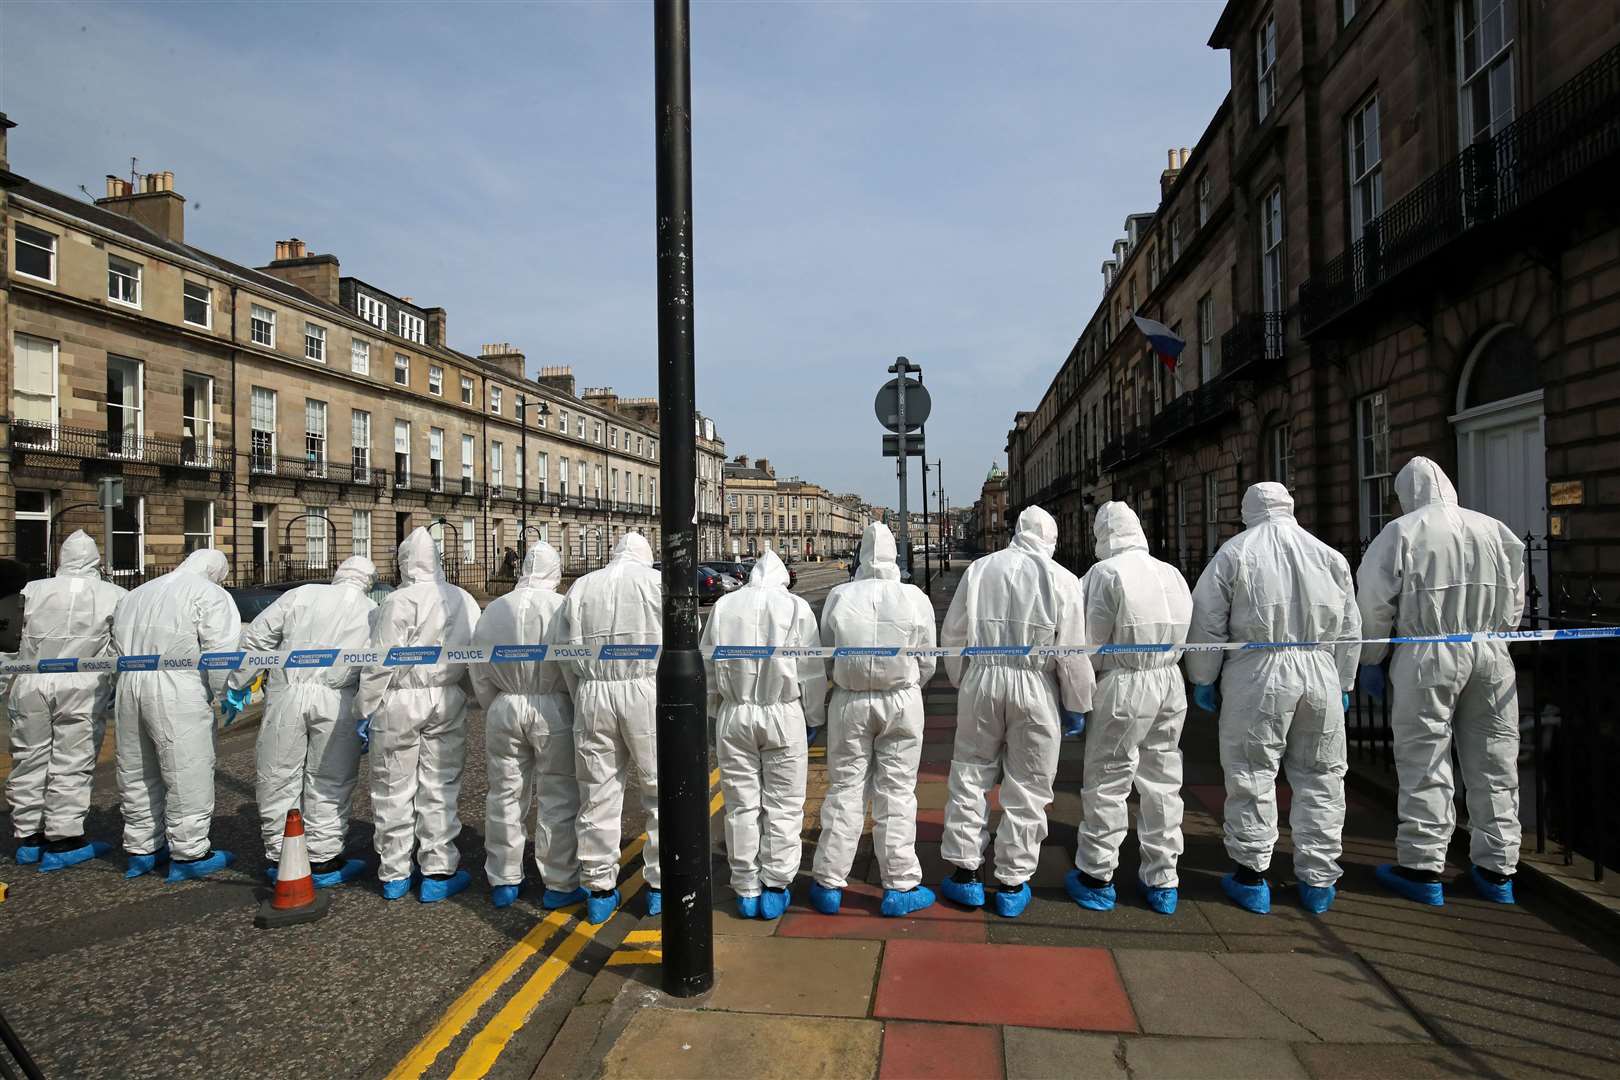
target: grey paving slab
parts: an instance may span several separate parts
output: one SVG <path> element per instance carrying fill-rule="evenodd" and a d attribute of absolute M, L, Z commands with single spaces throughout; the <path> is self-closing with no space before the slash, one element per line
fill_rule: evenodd
<path fill-rule="evenodd" d="M 1003 1033 L 1006 1080 L 1050 1080 L 1057 1077 L 1126 1079 L 1123 1045 L 1118 1037 L 1008 1026 Z"/>
<path fill-rule="evenodd" d="M 1119 949 L 1113 954 L 1143 1032 L 1152 1034 L 1302 1041 L 1313 1040 L 1312 1033 L 1294 1022 L 1223 966 L 1215 956 L 1167 950 Z"/>
<path fill-rule="evenodd" d="M 883 1026 L 875 1021 L 669 1010 L 654 1007 L 638 1012 L 606 1056 L 600 1075 L 606 1080 L 674 1080 L 680 1078 L 748 1077 L 752 1080 L 800 1080 L 804 1078 L 855 1080 L 876 1076 Z"/>
<path fill-rule="evenodd" d="M 1610 1080 L 1618 1074 L 1615 1059 L 1602 1055 L 1586 1054 L 1547 1047 L 1463 1047 L 1432 1044 L 1424 1046 L 1321 1044 L 1296 1044 L 1293 1050 L 1313 1080 L 1442 1080 L 1485 1077 L 1495 1080 Z"/>
<path fill-rule="evenodd" d="M 1096 912 L 1078 907 L 1061 888 L 1037 888 L 1026 912 L 1016 920 L 988 919 L 989 941 L 1000 943 L 1184 950 L 1208 953 L 1222 951 L 1225 945 L 1196 906 L 1180 906 L 1173 916 L 1163 916 L 1146 908 L 1135 894 L 1134 886 L 1126 886 L 1119 894 L 1120 902 L 1112 912 Z"/>
<path fill-rule="evenodd" d="M 732 937 L 715 937 L 715 988 L 705 1003 L 707 1008 L 740 1012 L 807 1015 L 822 1017 L 860 1017 L 868 1014 L 882 943 L 870 941 Z"/>
<path fill-rule="evenodd" d="M 1230 954 L 1215 959 L 1274 1007 L 1322 1041 L 1357 1043 L 1404 1043 L 1429 1041 L 1429 1035 L 1415 1016 L 1385 988 L 1372 972 L 1350 958 L 1291 954 Z"/>
<path fill-rule="evenodd" d="M 1185 1080 L 1192 1077 L 1201 1080 L 1307 1080 L 1308 1074 L 1287 1043 L 1242 1039 L 1168 1038 L 1127 1038 L 1123 1040 L 1126 1067 L 1132 1080 Z"/>

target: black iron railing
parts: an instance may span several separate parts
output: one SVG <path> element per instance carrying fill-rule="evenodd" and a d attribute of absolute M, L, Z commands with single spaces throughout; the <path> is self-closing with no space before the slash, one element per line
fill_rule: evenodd
<path fill-rule="evenodd" d="M 1270 370 L 1273 365 L 1285 359 L 1286 341 L 1286 314 L 1281 312 L 1264 312 L 1241 316 L 1221 340 L 1222 378 L 1255 378 Z"/>
<path fill-rule="evenodd" d="M 18 454 L 44 454 L 82 459 L 96 459 L 204 469 L 223 469 L 229 462 L 229 452 L 216 447 L 211 441 L 190 436 L 172 437 L 147 434 L 129 429 L 87 428 L 14 419 L 10 423 L 10 446 Z"/>
<path fill-rule="evenodd" d="M 322 481 L 338 485 L 355 485 L 381 488 L 386 474 L 364 462 L 358 464 L 327 458 L 275 456 L 256 450 L 249 453 L 250 479 L 275 478 L 299 481 Z"/>
<path fill-rule="evenodd" d="M 1488 140 L 1470 146 L 1376 218 L 1343 254 L 1300 286 L 1301 332 L 1309 336 L 1371 295 L 1383 285 L 1410 270 L 1467 232 L 1502 218 L 1543 197 L 1567 181 L 1620 154 L 1620 49 L 1618 45 Z"/>

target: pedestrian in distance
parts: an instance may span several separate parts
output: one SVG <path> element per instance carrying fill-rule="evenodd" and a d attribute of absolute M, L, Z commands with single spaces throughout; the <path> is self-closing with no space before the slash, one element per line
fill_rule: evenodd
<path fill-rule="evenodd" d="M 523 862 L 529 815 L 533 811 L 534 862 L 543 887 L 542 905 L 547 911 L 583 901 L 576 833 L 581 798 L 576 776 L 572 669 L 560 662 L 526 661 L 470 665 L 475 694 L 484 711 L 488 785 L 486 804 L 486 875 L 491 886 L 491 901 L 496 908 L 509 907 L 518 897 L 524 878 Z M 555 645 L 566 637 L 564 597 L 557 592 L 562 577 L 560 556 L 547 542 L 539 541 L 529 546 L 514 590 L 492 601 L 479 620 L 473 644 L 490 649 L 503 645 Z"/>
<path fill-rule="evenodd" d="M 813 907 L 825 914 L 837 914 L 864 825 L 868 792 L 872 801 L 873 837 L 884 894 L 880 911 L 885 916 L 901 916 L 931 906 L 935 893 L 922 884 L 922 869 L 915 850 L 917 800 L 915 791 L 925 724 L 922 689 L 937 668 L 934 658 L 868 655 L 835 657 L 832 670 L 833 688 L 828 714 L 827 759 L 828 789 L 821 808 L 822 831 L 815 855 L 810 896 Z M 837 586 L 827 595 L 822 614 L 822 642 L 835 647 L 935 647 L 936 635 L 932 603 L 919 588 L 900 582 L 895 540 L 887 526 L 874 521 L 864 530 L 858 580 Z"/>
<path fill-rule="evenodd" d="M 713 718 L 725 813 L 726 848 L 740 917 L 775 920 L 791 903 L 791 886 L 801 863 L 803 814 L 808 763 L 807 727 L 820 727 L 825 720 L 826 663 L 818 657 L 707 658 L 708 711 Z M 768 547 L 754 564 L 746 586 L 718 600 L 703 632 L 702 645 L 818 648 L 822 642 L 809 602 L 789 591 L 789 574 L 778 556 Z"/>
<path fill-rule="evenodd" d="M 356 705 L 361 750 L 371 749 L 370 785 L 375 823 L 374 837 L 384 898 L 392 900 L 405 896 L 414 880 L 413 851 L 421 879 L 417 898 L 424 903 L 439 902 L 464 890 L 471 881 L 454 843 L 461 830 L 457 804 L 466 751 L 465 713 L 470 690 L 465 664 L 436 662 L 374 666 L 362 673 Z M 416 528 L 397 549 L 401 584 L 384 598 L 376 611 L 372 647 L 385 656 L 393 648 L 444 650 L 471 645 L 479 614 L 477 603 L 467 592 L 444 580 L 439 548 L 426 529 Z"/>
<path fill-rule="evenodd" d="M 1388 889 L 1415 902 L 1439 906 L 1445 901 L 1440 877 L 1455 824 L 1452 746 L 1461 766 L 1469 817 L 1472 889 L 1486 900 L 1510 905 L 1521 839 L 1518 760 L 1520 732 L 1515 669 L 1505 641 L 1399 644 L 1389 670 L 1393 748 L 1399 786 L 1396 864 L 1377 867 L 1377 880 Z M 1366 637 L 1445 635 L 1518 629 L 1526 605 L 1525 545 L 1503 522 L 1459 506 L 1452 482 L 1432 460 L 1415 456 L 1397 475 L 1394 488 L 1403 514 L 1386 525 L 1365 552 L 1358 573 L 1358 601 Z M 1362 687 L 1378 701 L 1387 693 L 1382 662 L 1390 646 L 1372 642 L 1361 649 Z"/>
<path fill-rule="evenodd" d="M 1133 784 L 1138 792 L 1137 831 L 1142 856 L 1137 886 L 1148 907 L 1164 915 L 1174 914 L 1178 895 L 1177 863 L 1184 850 L 1181 737 L 1187 707 L 1177 648 L 1107 654 L 1096 657 L 1097 687 L 1085 745 L 1083 807 L 1075 869 L 1066 877 L 1066 890 L 1081 907 L 1110 911 L 1116 902 L 1113 879 L 1127 825 L 1127 799 Z M 1082 579 L 1086 616 L 1086 640 L 1093 644 L 1180 644 L 1186 641 L 1193 600 L 1180 570 L 1153 557 L 1137 516 L 1125 503 L 1109 501 L 1097 511 L 1094 527 L 1098 560 Z"/>
<path fill-rule="evenodd" d="M 941 885 L 945 897 L 974 908 L 986 902 L 982 866 L 989 838 L 987 795 L 999 778 L 1003 815 L 995 840 L 996 913 L 1016 918 L 1028 905 L 1040 847 L 1048 828 L 1046 808 L 1052 800 L 1063 719 L 1090 712 L 1095 687 L 1092 664 L 1084 653 L 1057 658 L 1028 656 L 1028 646 L 1079 646 L 1085 643 L 1084 604 L 1080 580 L 1054 560 L 1057 526 L 1049 513 L 1034 505 L 1021 512 L 1010 546 L 972 562 L 961 578 L 940 632 L 940 646 L 983 649 L 970 656 L 945 658 L 948 676 L 959 689 L 957 727 L 944 818 L 942 855 L 956 869 Z"/>
<path fill-rule="evenodd" d="M 169 882 L 205 877 L 234 863 L 234 854 L 212 848 L 209 837 L 214 807 L 215 724 L 212 703 L 222 697 L 228 672 L 168 669 L 123 671 L 116 689 L 116 766 L 124 824 L 124 847 L 128 857 L 127 877 L 140 877 L 167 861 Z M 188 655 L 237 650 L 241 629 L 237 607 L 222 585 L 229 575 L 229 562 L 221 552 L 207 548 L 192 552 L 176 570 L 144 583 L 120 598 L 111 625 L 114 649 L 120 656 Z"/>
<path fill-rule="evenodd" d="M 26 674 L 0 679 L 0 695 L 8 682 L 12 768 L 5 787 L 17 841 L 16 862 L 39 865 L 42 872 L 58 871 L 108 853 L 109 843 L 85 840 L 84 827 L 90 804 L 94 770 L 113 700 L 115 675 L 64 671 Z M 112 655 L 112 616 L 125 590 L 100 578 L 100 554 L 91 536 L 77 530 L 62 545 L 56 575 L 28 583 L 21 591 L 22 621 L 17 660 L 26 663 L 100 658 Z"/>
<path fill-rule="evenodd" d="M 276 877 L 288 810 L 298 809 L 302 815 L 314 886 L 329 887 L 353 880 L 364 872 L 365 860 L 344 857 L 351 807 L 361 751 L 356 700 L 361 671 L 358 667 L 337 662 L 325 667 L 275 667 L 266 672 L 266 703 L 256 742 L 256 796 L 269 876 Z M 328 648 L 340 652 L 366 648 L 371 644 L 376 603 L 368 596 L 377 575 L 371 559 L 354 555 L 339 566 L 330 583 L 308 583 L 282 593 L 242 631 L 242 648 L 253 652 Z M 222 710 L 227 725 L 250 704 L 250 686 L 260 672 L 243 668 L 229 674 Z"/>
<path fill-rule="evenodd" d="M 567 661 L 577 680 L 574 694 L 576 761 L 581 801 L 578 831 L 578 848 L 583 886 L 592 893 L 587 900 L 587 920 L 598 924 L 607 920 L 619 904 L 618 876 L 621 816 L 628 766 L 634 764 L 647 817 L 643 875 L 649 889 L 647 915 L 661 913 L 659 853 L 656 724 L 656 659 L 592 659 Z M 574 646 L 629 645 L 662 645 L 662 580 L 653 565 L 651 548 L 643 534 L 630 531 L 617 542 L 607 565 L 578 579 L 568 591 L 565 604 L 567 643 Z"/>
<path fill-rule="evenodd" d="M 1257 914 L 1269 913 L 1271 896 L 1266 876 L 1278 836 L 1275 786 L 1279 768 L 1286 768 L 1292 791 L 1290 821 L 1300 902 L 1309 912 L 1325 913 L 1336 895 L 1345 811 L 1343 781 L 1346 771 L 1345 714 L 1354 681 L 1358 646 L 1330 644 L 1359 639 L 1361 628 L 1349 567 L 1342 555 L 1310 534 L 1295 521 L 1293 499 L 1282 484 L 1267 482 L 1250 486 L 1241 503 L 1245 529 L 1220 547 L 1194 588 L 1190 643 L 1324 642 L 1319 647 L 1188 652 L 1183 661 L 1198 707 L 1218 714 L 1220 754 L 1225 777 L 1224 840 L 1235 869 L 1221 880 L 1223 890 L 1235 904 Z"/>

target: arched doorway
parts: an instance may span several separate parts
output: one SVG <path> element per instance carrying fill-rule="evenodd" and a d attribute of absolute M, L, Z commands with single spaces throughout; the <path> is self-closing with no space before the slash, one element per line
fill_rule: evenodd
<path fill-rule="evenodd" d="M 1487 332 L 1472 351 L 1458 383 L 1455 414 L 1450 417 L 1457 436 L 1459 499 L 1464 506 L 1492 515 L 1507 524 L 1518 536 L 1533 535 L 1538 540 L 1531 564 L 1542 595 L 1540 614 L 1545 614 L 1548 587 L 1546 554 L 1547 510 L 1543 396 L 1534 344 L 1520 328 L 1504 324 Z"/>

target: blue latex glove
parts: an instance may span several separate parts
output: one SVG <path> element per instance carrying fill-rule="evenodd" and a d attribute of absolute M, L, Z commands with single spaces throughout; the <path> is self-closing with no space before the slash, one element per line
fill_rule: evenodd
<path fill-rule="evenodd" d="M 1360 686 L 1375 702 L 1384 702 L 1387 689 L 1387 679 L 1383 668 L 1379 665 L 1362 665 L 1360 669 Z"/>
<path fill-rule="evenodd" d="M 1064 737 L 1078 737 L 1084 733 L 1086 725 L 1086 714 L 1079 712 L 1071 712 L 1064 709 L 1063 714 L 1064 726 L 1063 733 Z"/>
<path fill-rule="evenodd" d="M 1342 710 L 1347 716 L 1350 711 L 1350 695 L 1347 691 L 1341 694 Z"/>
<path fill-rule="evenodd" d="M 1218 707 L 1215 684 L 1196 684 L 1194 688 L 1194 703 L 1202 710 L 1213 713 L 1218 712 Z"/>
<path fill-rule="evenodd" d="M 369 742 L 371 722 L 371 716 L 360 718 L 356 725 L 356 731 L 360 741 L 360 753 L 366 753 L 369 749 Z"/>
<path fill-rule="evenodd" d="M 224 726 L 228 727 L 245 709 L 251 703 L 251 692 L 246 689 L 240 689 L 226 688 L 220 710 Z"/>

